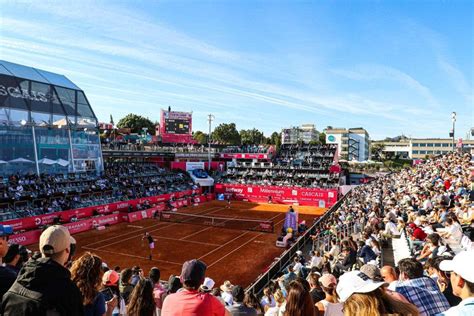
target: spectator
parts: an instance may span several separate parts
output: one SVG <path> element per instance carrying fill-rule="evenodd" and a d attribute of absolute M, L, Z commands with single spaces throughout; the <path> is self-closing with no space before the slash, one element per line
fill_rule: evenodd
<path fill-rule="evenodd" d="M 128 303 L 130 295 L 133 290 L 133 285 L 130 284 L 130 282 L 132 275 L 133 274 L 132 269 L 128 268 L 125 269 L 124 268 L 120 274 L 119 287 L 120 294 L 123 299 L 124 299 L 126 305 Z"/>
<path fill-rule="evenodd" d="M 8 251 L 4 257 L 3 256 L 3 261 L 6 268 L 11 271 L 15 274 L 15 280 L 23 264 L 23 260 L 20 254 L 20 251 L 23 246 L 21 246 L 17 244 L 11 244 L 9 247 Z"/>
<path fill-rule="evenodd" d="M 422 263 L 410 258 L 400 260 L 398 264 L 400 271 L 400 281 L 396 286 L 396 292 L 400 293 L 419 309 L 421 315 L 432 315 L 446 311 L 450 307 L 448 302 L 433 280 L 423 275 L 423 268 Z"/>
<path fill-rule="evenodd" d="M 102 287 L 101 291 L 105 296 L 107 301 L 108 296 L 110 296 L 108 292 L 117 297 L 117 303 L 112 313 L 113 316 L 124 316 L 126 313 L 126 305 L 124 300 L 120 293 L 119 287 L 118 285 L 120 277 L 116 271 L 112 270 L 108 270 L 103 274 L 102 281 Z"/>
<path fill-rule="evenodd" d="M 393 267 L 386 265 L 380 270 L 381 276 L 384 282 L 385 282 L 389 284 L 388 288 L 394 291 L 398 282 L 398 276 L 396 271 Z"/>
<path fill-rule="evenodd" d="M 301 283 L 300 280 L 301 279 L 290 282 L 289 286 L 288 295 L 286 302 L 284 316 L 315 316 L 316 312 L 314 304 L 309 293 L 309 289 L 305 285 Z"/>
<path fill-rule="evenodd" d="M 232 316 L 256 316 L 258 312 L 254 308 L 246 306 L 243 302 L 245 297 L 245 293 L 243 288 L 238 285 L 233 287 L 232 292 L 233 300 L 233 304 L 232 306 L 228 306 L 226 307 L 229 312 L 230 312 Z"/>
<path fill-rule="evenodd" d="M 166 290 L 164 286 L 160 283 L 160 278 L 161 274 L 159 269 L 155 267 L 152 267 L 149 273 L 149 278 L 152 280 L 153 284 L 153 296 L 156 308 L 156 315 L 159 316 L 161 315 L 161 311 L 163 302 L 166 296 Z"/>
<path fill-rule="evenodd" d="M 319 279 L 320 285 L 325 294 L 325 298 L 317 303 L 316 304 L 317 309 L 319 310 L 319 314 L 325 315 L 327 316 L 331 315 L 335 316 L 339 316 L 344 315 L 342 311 L 343 307 L 342 303 L 339 303 L 338 301 L 336 292 L 337 280 L 334 275 L 330 274 L 323 274 Z"/>
<path fill-rule="evenodd" d="M 232 291 L 234 286 L 229 280 L 225 281 L 223 285 L 220 286 L 221 292 L 222 290 L 221 296 L 226 304 L 226 306 L 232 306 L 233 304 L 233 298 Z"/>
<path fill-rule="evenodd" d="M 344 302 L 344 316 L 361 315 L 371 315 L 375 316 L 391 314 L 402 315 L 419 315 L 417 307 L 410 303 L 405 303 L 395 299 L 386 294 L 383 288 L 384 282 L 374 282 L 366 275 L 360 271 L 351 271 L 342 275 L 337 286 L 337 292 L 341 301 Z"/>
<path fill-rule="evenodd" d="M 264 315 L 264 310 L 260 304 L 256 296 L 251 292 L 246 292 L 245 295 L 243 302 L 245 306 L 255 309 L 257 313 L 257 315 Z"/>
<path fill-rule="evenodd" d="M 275 304 L 276 305 L 272 307 L 268 307 L 264 315 L 267 316 L 279 316 L 282 314 L 279 312 L 284 311 L 285 298 L 281 290 L 279 289 L 278 288 L 274 294 Z"/>
<path fill-rule="evenodd" d="M 275 307 L 276 305 L 275 299 L 272 293 L 272 289 L 270 287 L 266 287 L 263 291 L 263 296 L 260 302 L 260 304 L 264 309 L 265 311 L 272 307 Z"/>
<path fill-rule="evenodd" d="M 356 253 L 354 249 L 347 247 L 346 247 L 342 249 L 342 255 L 344 256 L 341 261 L 335 265 L 334 272 L 335 275 L 340 275 L 344 271 L 350 270 L 352 267 L 356 262 Z"/>
<path fill-rule="evenodd" d="M 461 299 L 453 294 L 453 289 L 451 285 L 449 276 L 446 275 L 446 272 L 440 270 L 439 264 L 446 258 L 444 257 L 438 257 L 433 259 L 428 259 L 426 266 L 428 266 L 428 273 L 433 280 L 435 280 L 440 290 L 449 302 L 450 306 L 454 306 L 458 305 L 461 301 Z"/>
<path fill-rule="evenodd" d="M 45 310 L 63 315 L 78 316 L 84 314 L 81 294 L 79 289 L 71 280 L 71 273 L 64 266 L 68 259 L 70 251 L 70 245 L 75 242 L 65 227 L 58 225 L 54 225 L 46 229 L 40 236 L 39 246 L 42 257 L 36 260 L 32 259 L 27 262 L 13 285 L 3 297 L 2 308 L 2 315 L 8 316 L 21 315 L 42 315 Z"/>
<path fill-rule="evenodd" d="M 313 272 L 308 275 L 307 279 L 309 283 L 310 287 L 310 294 L 312 298 L 314 304 L 324 299 L 325 295 L 319 283 L 320 274 L 315 272 Z"/>
<path fill-rule="evenodd" d="M 182 282 L 181 284 L 180 278 L 174 275 L 170 275 L 168 282 L 168 289 L 167 294 L 170 294 L 175 293 L 180 289 L 182 288 Z"/>
<path fill-rule="evenodd" d="M 8 290 L 15 281 L 17 275 L 13 271 L 7 267 L 2 266 L 1 263 L 2 258 L 6 256 L 9 251 L 9 247 L 8 242 L 9 237 L 13 232 L 13 228 L 9 225 L 0 225 L 0 280 L 3 280 L 0 283 L 0 304 L 2 301 L 2 297 Z"/>
<path fill-rule="evenodd" d="M 71 270 L 71 279 L 78 287 L 82 295 L 85 316 L 103 316 L 101 315 L 111 316 L 114 308 L 117 304 L 117 297 L 112 297 L 111 301 L 106 301 L 103 295 L 99 290 L 99 287 L 101 283 L 101 270 L 102 262 L 101 258 L 89 252 L 86 252 L 73 263 Z"/>
<path fill-rule="evenodd" d="M 359 250 L 357 254 L 357 257 L 362 258 L 362 261 L 366 264 L 370 262 L 371 261 L 375 261 L 377 258 L 377 256 L 371 248 L 365 242 L 361 241 L 359 246 L 360 246 Z"/>
<path fill-rule="evenodd" d="M 127 315 L 148 316 L 152 316 L 156 315 L 156 308 L 153 295 L 153 284 L 152 280 L 148 279 L 141 279 L 134 288 L 130 296 L 129 304 L 127 306 Z"/>
<path fill-rule="evenodd" d="M 451 272 L 450 276 L 450 280 L 454 295 L 459 296 L 462 300 L 458 305 L 449 309 L 441 314 L 446 316 L 451 315 L 474 315 L 474 269 L 472 269 L 472 262 L 474 262 L 474 253 L 473 249 L 468 251 L 463 251 L 458 254 L 451 260 L 445 260 L 440 263 L 440 268 L 442 271 Z"/>
<path fill-rule="evenodd" d="M 163 316 L 199 315 L 220 316 L 226 315 L 230 316 L 230 313 L 226 311 L 225 307 L 221 304 L 217 298 L 207 293 L 201 293 L 197 291 L 205 278 L 206 265 L 201 261 L 194 259 L 184 262 L 180 278 L 183 284 L 184 290 L 173 294 L 168 295 L 163 304 L 162 313 Z"/>

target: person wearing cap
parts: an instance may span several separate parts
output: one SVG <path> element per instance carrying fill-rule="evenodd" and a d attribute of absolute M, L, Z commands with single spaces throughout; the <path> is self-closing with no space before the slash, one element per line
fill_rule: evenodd
<path fill-rule="evenodd" d="M 207 267 L 202 261 L 195 259 L 184 262 L 182 269 L 180 279 L 183 285 L 183 290 L 173 294 L 169 294 L 164 301 L 161 313 L 162 316 L 193 316 L 197 315 L 216 316 L 231 316 L 222 303 L 215 297 L 208 293 L 199 292 L 200 285 L 204 282 Z"/>
<path fill-rule="evenodd" d="M 455 256 L 452 260 L 442 260 L 439 267 L 441 271 L 450 272 L 450 282 L 453 289 L 453 294 L 461 298 L 462 300 L 459 305 L 455 306 L 440 314 L 444 316 L 458 315 L 461 316 L 474 315 L 474 270 L 471 265 L 474 261 L 474 253 L 473 249 L 468 251 L 462 251 Z"/>
<path fill-rule="evenodd" d="M 434 280 L 428 277 L 424 276 L 424 270 L 422 264 L 414 259 L 410 258 L 406 258 L 399 261 L 398 265 L 400 272 L 399 277 L 399 281 L 396 286 L 395 290 L 406 298 L 419 309 L 421 315 L 432 315 L 446 311 L 450 307 L 449 303 L 445 297 L 440 291 L 438 286 Z"/>
<path fill-rule="evenodd" d="M 338 300 L 336 292 L 337 280 L 334 275 L 330 274 L 323 274 L 319 279 L 319 283 L 326 297 L 315 304 L 315 305 L 318 310 L 320 315 L 328 315 L 339 316 L 343 315 L 343 305 Z"/>
<path fill-rule="evenodd" d="M 243 302 L 245 295 L 244 289 L 240 286 L 238 285 L 233 287 L 232 292 L 233 299 L 233 303 L 231 306 L 227 306 L 226 309 L 230 312 L 232 316 L 257 316 L 257 312 L 256 309 L 249 307 L 246 306 Z"/>
<path fill-rule="evenodd" d="M 45 311 L 62 315 L 78 316 L 84 313 L 83 308 L 81 292 L 71 279 L 71 273 L 64 267 L 69 257 L 71 244 L 75 242 L 66 227 L 59 225 L 54 225 L 49 227 L 41 234 L 39 242 L 39 248 L 41 252 L 42 258 L 32 259 L 26 262 L 15 282 L 3 297 L 1 314 L 5 316 L 22 315 L 28 316 L 39 315 L 45 315 Z"/>
<path fill-rule="evenodd" d="M 385 315 L 389 314 L 404 315 L 419 315 L 417 308 L 413 304 L 400 301 L 395 299 L 386 293 L 383 288 L 386 282 L 376 282 L 370 279 L 365 273 L 356 270 L 347 272 L 340 277 L 336 290 L 340 301 L 343 303 L 344 315 L 348 316 L 351 315 Z"/>
<path fill-rule="evenodd" d="M 103 274 L 102 279 L 102 288 L 100 292 L 104 294 L 107 302 L 111 299 L 109 296 L 112 295 L 117 298 L 117 303 L 114 308 L 112 312 L 112 316 L 120 316 L 125 315 L 126 311 L 126 306 L 125 301 L 120 292 L 119 285 L 120 276 L 116 271 L 112 270 L 108 270 Z"/>
<path fill-rule="evenodd" d="M 9 225 L 0 225 L 0 280 L 2 280 L 0 283 L 0 302 L 1 304 L 3 294 L 6 293 L 11 286 L 14 282 L 17 276 L 17 274 L 7 266 L 2 266 L 1 261 L 3 257 L 7 256 L 7 254 L 11 252 L 14 247 L 12 246 L 9 247 L 8 241 L 9 235 L 13 233 L 13 228 Z"/>
<path fill-rule="evenodd" d="M 231 306 L 233 303 L 233 299 L 232 292 L 234 285 L 228 280 L 227 280 L 220 286 L 221 292 L 222 290 L 221 296 L 223 299 L 226 305 L 227 306 Z"/>

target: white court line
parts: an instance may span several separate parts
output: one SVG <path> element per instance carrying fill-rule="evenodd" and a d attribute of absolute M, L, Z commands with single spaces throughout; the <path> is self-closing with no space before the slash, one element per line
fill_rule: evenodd
<path fill-rule="evenodd" d="M 103 246 L 97 247 L 97 249 L 101 249 L 110 245 L 112 245 L 123 242 L 124 241 L 139 237 L 140 237 L 140 235 L 137 235 L 123 239 L 118 240 L 120 241 L 113 242 Z M 171 227 L 177 225 L 182 224 L 184 223 L 173 223 L 167 226 L 165 222 L 165 226 L 158 228 L 150 230 L 147 228 L 153 227 L 152 225 L 145 229 L 147 229 L 146 231 L 150 233 L 151 232 L 153 232 L 161 230 L 165 228 Z M 123 235 L 119 236 L 117 236 L 114 238 L 125 236 Z M 134 231 L 134 233 L 137 233 L 139 231 Z M 155 227 L 159 226 L 157 225 L 159 224 L 155 225 L 154 226 Z M 128 233 L 124 235 L 128 235 L 131 233 Z M 176 240 L 178 239 L 174 239 L 172 240 Z M 200 213 L 196 214 L 199 215 Z M 91 244 L 87 245 L 90 246 Z M 164 222 L 159 222 L 162 223 Z M 111 239 L 113 238 L 108 238 Z"/>
<path fill-rule="evenodd" d="M 220 246 L 215 249 L 210 251 L 204 255 L 199 257 L 198 259 L 201 259 L 209 255 L 222 248 L 230 243 L 247 234 L 251 232 L 249 231 L 247 231 L 239 235 L 233 239 Z"/>
<path fill-rule="evenodd" d="M 178 263 L 165 260 L 155 259 L 150 260 L 146 257 L 144 257 L 128 254 L 118 252 L 114 251 L 105 250 L 101 249 L 97 249 L 90 247 L 81 247 L 88 250 L 96 251 L 100 251 L 113 254 L 131 257 L 135 258 L 146 259 L 147 261 L 162 262 L 169 264 L 173 264 L 175 265 L 182 266 L 183 263 Z"/>
<path fill-rule="evenodd" d="M 86 245 L 86 246 L 90 246 L 106 241 L 114 239 L 121 237 L 124 237 L 131 234 L 137 233 L 142 230 L 156 227 L 160 226 L 160 224 L 164 224 L 165 225 L 169 223 L 159 221 L 157 224 L 152 225 L 133 231 L 119 235 L 115 235 L 111 237 L 94 242 Z M 198 212 L 197 215 L 200 215 L 201 213 L 202 212 Z M 211 207 L 213 208 L 209 208 L 209 209 L 213 209 L 217 207 Z M 170 225 L 165 226 L 168 227 L 172 225 Z M 216 208 L 221 208 L 219 207 L 218 207 Z"/>
<path fill-rule="evenodd" d="M 137 228 L 141 229 L 145 227 L 143 226 L 129 225 L 126 226 L 128 227 Z"/>
<path fill-rule="evenodd" d="M 186 241 L 187 243 L 191 243 L 204 245 L 213 246 L 221 246 L 218 244 L 208 243 L 195 241 L 191 240 L 185 240 L 173 238 L 158 236 L 153 238 L 158 239 L 162 239 L 176 241 Z"/>
<path fill-rule="evenodd" d="M 217 260 L 212 263 L 213 264 L 208 265 L 208 268 L 212 267 L 214 265 L 218 262 L 229 256 L 231 254 L 235 252 L 244 246 L 248 244 L 257 238 L 263 235 L 265 233 L 261 233 L 256 236 L 253 237 L 249 240 L 225 255 L 221 257 Z M 283 219 L 281 220 L 274 225 L 277 225 L 285 220 Z M 280 214 L 276 215 L 279 216 Z M 273 218 L 275 218 L 274 216 Z"/>

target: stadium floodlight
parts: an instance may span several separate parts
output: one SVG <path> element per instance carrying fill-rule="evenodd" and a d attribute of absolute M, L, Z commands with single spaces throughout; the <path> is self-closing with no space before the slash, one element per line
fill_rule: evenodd
<path fill-rule="evenodd" d="M 27 124 L 27 121 L 23 119 L 20 121 L 20 123 L 23 127 L 24 126 Z"/>
<path fill-rule="evenodd" d="M 453 153 L 455 150 L 455 128 L 456 116 L 456 112 L 452 112 L 452 115 L 451 115 L 453 127 L 452 128 L 452 147 Z"/>
<path fill-rule="evenodd" d="M 215 116 L 211 114 L 209 114 L 208 117 L 209 126 L 208 143 L 208 169 L 210 172 L 211 168 L 211 124 L 212 122 L 215 118 Z"/>

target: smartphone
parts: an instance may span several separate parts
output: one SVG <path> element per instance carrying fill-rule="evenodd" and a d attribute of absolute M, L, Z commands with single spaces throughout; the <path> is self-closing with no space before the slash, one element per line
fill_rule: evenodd
<path fill-rule="evenodd" d="M 114 295 L 113 291 L 109 288 L 105 288 L 100 291 L 103 295 L 106 302 L 112 300 L 114 296 Z"/>

